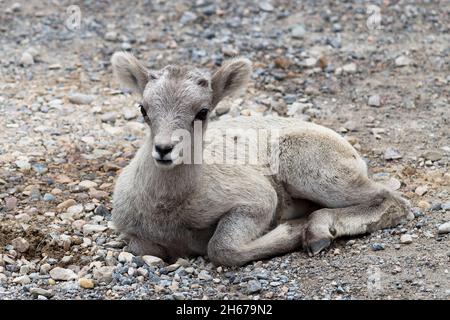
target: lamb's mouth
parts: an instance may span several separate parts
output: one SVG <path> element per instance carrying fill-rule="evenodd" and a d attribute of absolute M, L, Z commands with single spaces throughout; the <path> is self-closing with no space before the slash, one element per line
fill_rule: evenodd
<path fill-rule="evenodd" d="M 156 163 L 162 166 L 169 166 L 173 164 L 173 161 L 171 159 L 167 160 L 161 159 L 155 159 Z"/>

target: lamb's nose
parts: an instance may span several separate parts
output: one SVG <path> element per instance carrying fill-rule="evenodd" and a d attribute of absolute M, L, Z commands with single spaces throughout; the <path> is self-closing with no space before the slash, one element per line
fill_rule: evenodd
<path fill-rule="evenodd" d="M 158 145 L 155 145 L 155 149 L 158 154 L 159 154 L 161 159 L 166 155 L 172 151 L 174 146 L 169 144 L 162 144 Z"/>

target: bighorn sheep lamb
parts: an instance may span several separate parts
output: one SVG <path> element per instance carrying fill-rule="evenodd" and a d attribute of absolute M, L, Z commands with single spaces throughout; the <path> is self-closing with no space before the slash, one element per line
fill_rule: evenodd
<path fill-rule="evenodd" d="M 253 261 L 287 253 L 302 247 L 311 255 L 317 254 L 338 237 L 367 233 L 375 230 L 394 226 L 411 217 L 408 201 L 384 186 L 371 181 L 368 177 L 366 165 L 357 152 L 345 139 L 330 129 L 293 118 L 244 116 L 211 122 L 207 131 L 208 116 L 222 99 L 245 85 L 251 74 L 251 62 L 243 58 L 236 58 L 226 62 L 211 76 L 208 72 L 189 66 L 170 65 L 158 71 L 149 71 L 132 54 L 117 52 L 111 57 L 112 67 L 122 86 L 139 93 L 141 98 L 141 111 L 150 129 L 150 133 L 132 161 L 121 173 L 115 186 L 113 204 L 113 221 L 118 231 L 129 240 L 129 249 L 137 254 L 158 256 L 167 261 L 172 261 L 179 257 L 206 255 L 216 264 L 238 266 Z M 209 145 L 225 141 L 248 140 L 247 145 L 255 145 L 254 137 L 223 135 L 220 130 L 232 128 L 278 130 L 279 134 L 276 147 L 271 141 L 266 149 L 268 164 L 252 164 L 208 163 L 204 161 L 187 163 L 180 161 L 182 154 L 176 147 L 184 141 L 174 141 L 173 134 L 176 130 L 185 130 L 195 139 L 195 123 L 200 124 L 200 140 L 209 141 Z M 276 162 L 278 166 L 274 174 L 266 174 L 267 166 Z"/>

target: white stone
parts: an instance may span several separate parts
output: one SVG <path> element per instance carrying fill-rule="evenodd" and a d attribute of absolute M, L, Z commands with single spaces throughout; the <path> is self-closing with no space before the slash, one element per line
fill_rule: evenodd
<path fill-rule="evenodd" d="M 115 269 L 115 267 L 113 266 L 102 266 L 104 267 L 96 268 L 95 267 L 93 274 L 95 279 L 99 281 L 99 282 L 103 282 L 108 283 L 112 281 L 112 275 Z"/>
<path fill-rule="evenodd" d="M 129 108 L 125 108 L 122 110 L 122 114 L 125 120 L 131 120 L 137 118 L 138 114 L 138 112 L 137 108 L 131 108 L 127 107 Z"/>
<path fill-rule="evenodd" d="M 262 11 L 271 12 L 275 9 L 274 8 L 272 4 L 268 1 L 262 1 L 260 2 L 259 3 L 259 7 Z"/>
<path fill-rule="evenodd" d="M 412 63 L 412 60 L 409 58 L 405 56 L 400 56 L 395 59 L 395 65 L 399 67 L 406 66 Z"/>
<path fill-rule="evenodd" d="M 105 34 L 105 40 L 110 41 L 116 41 L 118 39 L 118 35 L 117 32 L 113 31 L 110 31 Z"/>
<path fill-rule="evenodd" d="M 76 205 L 71 206 L 67 209 L 67 213 L 73 216 L 79 214 L 83 212 L 83 206 L 82 204 L 78 204 Z"/>
<path fill-rule="evenodd" d="M 79 185 L 80 186 L 88 189 L 92 188 L 96 188 L 98 185 L 97 183 L 89 180 L 84 180 L 80 182 Z"/>
<path fill-rule="evenodd" d="M 342 68 L 343 71 L 347 73 L 356 73 L 357 71 L 357 65 L 354 63 L 351 63 L 344 65 Z"/>
<path fill-rule="evenodd" d="M 93 233 L 97 233 L 105 231 L 107 228 L 106 226 L 93 224 L 84 224 L 82 230 L 83 228 L 83 234 L 86 235 Z"/>
<path fill-rule="evenodd" d="M 56 280 L 65 281 L 75 280 L 79 278 L 78 277 L 75 273 L 75 272 L 69 269 L 65 269 L 60 267 L 56 267 L 50 271 L 50 275 L 52 279 Z"/>
<path fill-rule="evenodd" d="M 0 274 L 0 283 L 6 283 L 8 278 L 7 277 L 5 274 L 1 273 Z"/>
<path fill-rule="evenodd" d="M 312 67 L 316 66 L 316 65 L 318 61 L 318 59 L 310 57 L 310 58 L 305 59 L 303 65 L 307 67 Z"/>
<path fill-rule="evenodd" d="M 423 196 L 426 192 L 427 194 L 428 189 L 429 188 L 425 185 L 421 186 L 420 186 L 415 189 L 415 193 L 420 196 Z"/>
<path fill-rule="evenodd" d="M 394 160 L 402 158 L 402 156 L 399 150 L 392 147 L 388 147 L 385 152 L 384 155 L 384 159 L 387 160 Z"/>
<path fill-rule="evenodd" d="M 379 95 L 373 95 L 369 97 L 368 101 L 368 105 L 371 106 L 376 107 L 380 107 L 381 105 L 381 100 Z"/>
<path fill-rule="evenodd" d="M 20 170 L 23 171 L 27 171 L 31 169 L 31 166 L 28 159 L 25 157 L 20 157 L 19 159 L 15 161 L 15 163 Z"/>
<path fill-rule="evenodd" d="M 304 26 L 302 25 L 298 25 L 294 27 L 291 32 L 292 37 L 296 39 L 303 39 L 306 33 L 306 30 Z"/>
<path fill-rule="evenodd" d="M 161 258 L 149 255 L 144 255 L 146 256 L 142 256 L 143 261 L 149 266 L 161 266 L 165 264 Z"/>
<path fill-rule="evenodd" d="M 31 279 L 27 275 L 23 275 L 23 276 L 18 277 L 13 280 L 14 283 L 18 283 L 22 285 L 30 284 L 31 283 Z"/>
<path fill-rule="evenodd" d="M 29 66 L 33 64 L 34 63 L 34 59 L 32 55 L 28 52 L 24 52 L 21 57 L 19 63 L 20 61 L 20 65 L 25 66 Z"/>
<path fill-rule="evenodd" d="M 131 263 L 133 259 L 134 255 L 128 252 L 121 252 L 118 257 L 118 261 L 124 263 Z"/>
<path fill-rule="evenodd" d="M 216 115 L 220 116 L 225 114 L 229 112 L 230 110 L 230 105 L 225 103 L 220 103 L 215 109 L 215 111 Z"/>
<path fill-rule="evenodd" d="M 447 223 L 441 224 L 438 228 L 438 232 L 439 234 L 443 234 L 450 233 L 450 222 L 445 222 Z"/>
<path fill-rule="evenodd" d="M 403 244 L 409 244 L 413 242 L 413 240 L 412 236 L 408 234 L 405 234 L 400 237 L 400 243 Z"/>
<path fill-rule="evenodd" d="M 70 102 L 75 104 L 79 104 L 83 105 L 84 104 L 88 104 L 92 103 L 95 99 L 95 97 L 91 95 L 88 95 L 80 93 L 72 93 L 70 94 L 69 94 L 68 98 Z"/>
<path fill-rule="evenodd" d="M 212 278 L 206 270 L 202 270 L 198 275 L 198 279 L 201 280 L 211 280 Z"/>

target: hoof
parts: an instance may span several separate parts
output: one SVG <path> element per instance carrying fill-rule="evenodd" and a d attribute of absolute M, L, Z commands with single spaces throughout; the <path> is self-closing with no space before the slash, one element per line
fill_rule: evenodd
<path fill-rule="evenodd" d="M 323 250 L 324 249 L 330 246 L 331 242 L 331 240 L 329 239 L 319 239 L 321 240 L 314 241 L 308 244 L 306 247 L 307 252 L 310 257 L 311 257 L 317 254 Z"/>

